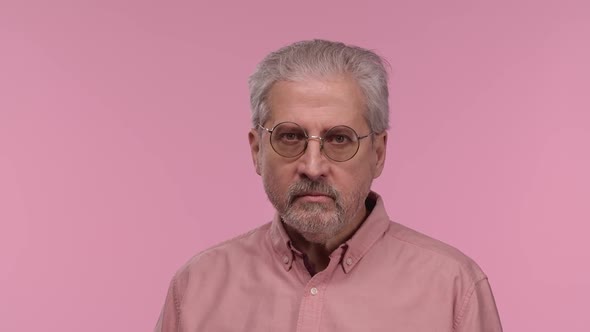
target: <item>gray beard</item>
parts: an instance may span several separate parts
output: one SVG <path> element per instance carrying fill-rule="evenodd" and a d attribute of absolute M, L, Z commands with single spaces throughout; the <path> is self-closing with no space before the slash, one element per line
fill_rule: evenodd
<path fill-rule="evenodd" d="M 354 192 L 350 196 L 344 197 L 333 188 L 325 183 L 317 182 L 308 179 L 304 179 L 295 183 L 289 187 L 286 197 L 281 200 L 281 195 L 271 186 L 265 183 L 265 189 L 269 199 L 280 215 L 284 223 L 292 228 L 296 231 L 308 241 L 314 243 L 324 243 L 340 233 L 347 225 L 350 221 L 351 216 L 350 212 L 351 203 L 361 198 L 360 192 Z M 332 198 L 333 202 L 329 203 L 307 202 L 300 202 L 296 199 L 302 195 L 309 192 L 316 192 L 324 194 Z"/>
<path fill-rule="evenodd" d="M 288 206 L 285 212 L 281 216 L 283 221 L 288 225 L 297 231 L 308 241 L 316 243 L 323 243 L 338 234 L 347 224 L 345 217 L 346 214 L 342 206 L 336 204 L 335 208 L 322 203 L 308 202 L 310 203 L 299 203 Z"/>

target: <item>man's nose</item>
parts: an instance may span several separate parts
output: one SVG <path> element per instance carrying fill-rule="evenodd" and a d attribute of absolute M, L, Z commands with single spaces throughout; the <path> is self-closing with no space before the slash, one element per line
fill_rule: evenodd
<path fill-rule="evenodd" d="M 326 156 L 323 155 L 322 148 L 322 141 L 320 137 L 310 136 L 308 139 L 306 149 L 303 154 L 299 159 L 299 166 L 298 170 L 300 174 L 305 176 L 312 180 L 317 180 L 326 175 L 329 164 Z"/>

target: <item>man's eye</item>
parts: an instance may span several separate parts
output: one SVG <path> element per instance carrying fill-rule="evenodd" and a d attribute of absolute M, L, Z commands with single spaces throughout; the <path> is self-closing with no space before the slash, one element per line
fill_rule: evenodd
<path fill-rule="evenodd" d="M 326 136 L 326 141 L 333 144 L 347 144 L 351 142 L 352 141 L 350 137 L 346 135 L 339 134 L 337 135 L 331 135 L 327 137 Z"/>
<path fill-rule="evenodd" d="M 302 134 L 296 133 L 292 132 L 294 133 L 282 133 L 280 136 L 281 140 L 286 141 L 297 141 L 302 140 Z"/>

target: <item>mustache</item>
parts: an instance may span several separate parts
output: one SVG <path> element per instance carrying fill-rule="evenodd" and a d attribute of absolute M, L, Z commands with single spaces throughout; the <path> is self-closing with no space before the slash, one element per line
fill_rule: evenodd
<path fill-rule="evenodd" d="M 306 179 L 297 182 L 290 186 L 287 193 L 288 203 L 289 206 L 297 197 L 313 193 L 318 194 L 326 195 L 334 200 L 337 200 L 339 196 L 337 191 L 332 187 L 325 183 Z"/>

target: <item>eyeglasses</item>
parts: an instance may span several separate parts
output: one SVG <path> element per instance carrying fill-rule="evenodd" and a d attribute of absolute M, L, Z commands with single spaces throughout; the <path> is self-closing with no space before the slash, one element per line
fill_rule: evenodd
<path fill-rule="evenodd" d="M 287 158 L 294 158 L 304 154 L 310 139 L 320 140 L 320 149 L 326 157 L 334 161 L 341 162 L 349 160 L 355 156 L 359 149 L 360 145 L 360 140 L 370 136 L 373 132 L 363 136 L 359 136 L 353 129 L 347 126 L 341 125 L 333 127 L 326 132 L 323 136 L 309 136 L 305 130 L 299 125 L 293 122 L 282 122 L 269 129 L 259 124 L 260 128 L 266 130 L 270 135 L 270 142 L 273 149 L 277 154 Z"/>

